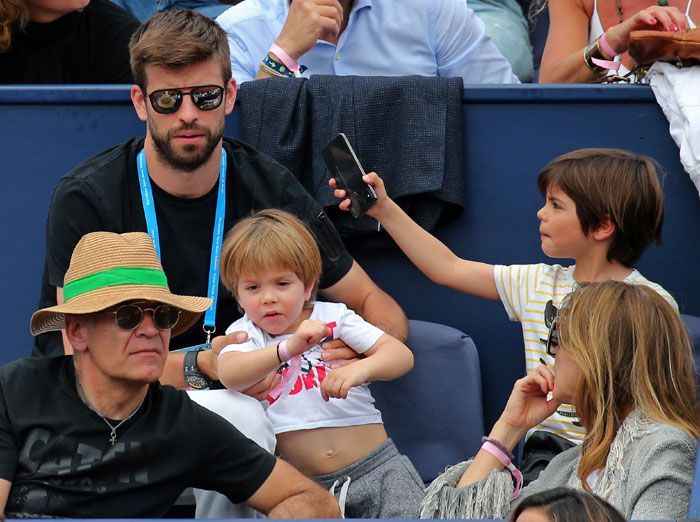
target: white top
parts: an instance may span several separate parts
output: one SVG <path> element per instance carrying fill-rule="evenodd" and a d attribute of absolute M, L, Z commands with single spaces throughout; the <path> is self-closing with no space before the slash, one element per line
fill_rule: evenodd
<path fill-rule="evenodd" d="M 276 400 L 269 396 L 266 400 L 268 404 L 267 413 L 273 426 L 275 434 L 312 428 L 350 426 L 382 423 L 381 413 L 374 406 L 374 401 L 367 384 L 351 388 L 346 399 L 331 399 L 327 402 L 323 400 L 320 391 L 320 384 L 331 369 L 328 363 L 321 360 L 322 348 L 316 345 L 301 355 L 302 364 L 299 375 L 292 378 L 283 393 Z M 363 353 L 373 346 L 384 332 L 372 325 L 341 303 L 312 302 L 313 308 L 310 318 L 326 322 L 332 329 L 333 339 L 341 339 L 358 353 Z M 289 338 L 292 334 L 271 336 L 253 324 L 249 316 L 245 315 L 226 329 L 226 334 L 236 331 L 247 331 L 249 339 L 246 343 L 229 345 L 221 351 L 221 355 L 233 351 L 248 352 L 261 349 Z M 289 370 L 286 363 L 283 367 L 283 378 Z"/>
<path fill-rule="evenodd" d="M 530 373 L 543 364 L 552 366 L 555 359 L 546 353 L 546 342 L 551 321 L 560 307 L 564 298 L 575 289 L 576 283 L 574 279 L 575 265 L 566 267 L 544 264 L 494 266 L 495 282 L 502 302 L 510 319 L 522 323 L 527 372 Z M 573 406 L 562 404 L 553 415 L 531 430 L 542 430 L 554 433 L 580 445 L 586 431 L 580 424 Z M 677 310 L 677 304 L 671 295 L 659 285 L 648 280 L 635 269 L 623 281 L 630 284 L 643 284 L 655 290 Z"/>

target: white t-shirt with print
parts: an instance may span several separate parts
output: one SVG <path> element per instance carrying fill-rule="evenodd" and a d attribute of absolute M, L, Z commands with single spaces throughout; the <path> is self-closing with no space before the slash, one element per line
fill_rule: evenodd
<path fill-rule="evenodd" d="M 351 388 L 346 399 L 331 398 L 328 402 L 323 400 L 320 391 L 320 384 L 331 369 L 329 364 L 321 359 L 322 347 L 316 345 L 301 355 L 301 369 L 299 373 L 277 399 L 267 396 L 267 412 L 276 434 L 306 429 L 382 423 L 381 413 L 374 406 L 374 401 L 367 384 Z M 384 332 L 372 325 L 341 303 L 312 302 L 313 308 L 310 319 L 321 320 L 332 328 L 332 338 L 342 340 L 358 353 L 363 353 L 373 346 Z M 230 326 L 225 332 L 246 331 L 250 339 L 245 343 L 229 345 L 221 351 L 221 355 L 233 351 L 248 352 L 261 349 L 290 338 L 291 334 L 271 336 L 256 326 L 246 314 Z M 283 368 L 283 379 L 290 368 L 286 362 Z"/>
<path fill-rule="evenodd" d="M 494 270 L 495 282 L 502 302 L 511 320 L 521 322 L 525 349 L 526 365 L 528 373 L 542 364 L 553 365 L 555 359 L 546 353 L 546 341 L 550 325 L 564 298 L 573 291 L 576 285 L 574 278 L 575 265 L 567 267 L 542 263 L 526 265 L 495 265 Z M 580 424 L 573 406 L 562 404 L 554 414 L 530 431 L 541 430 L 552 432 L 577 444 L 581 443 L 586 432 Z M 635 269 L 623 281 L 630 284 L 643 284 L 655 290 L 677 310 L 677 304 L 671 295 L 659 285 L 648 280 Z"/>

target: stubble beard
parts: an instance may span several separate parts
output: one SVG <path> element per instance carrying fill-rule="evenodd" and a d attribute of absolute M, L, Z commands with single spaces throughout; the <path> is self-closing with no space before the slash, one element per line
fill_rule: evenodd
<path fill-rule="evenodd" d="M 170 129 L 166 135 L 159 134 L 149 121 L 149 131 L 156 153 L 160 160 L 175 170 L 189 173 L 195 171 L 210 159 L 216 147 L 223 137 L 224 127 L 224 122 L 212 133 L 209 129 L 192 124 L 186 124 L 174 129 Z M 205 137 L 205 142 L 202 146 L 196 145 L 185 145 L 180 153 L 172 144 L 174 135 L 184 130 L 195 130 L 202 133 Z"/>

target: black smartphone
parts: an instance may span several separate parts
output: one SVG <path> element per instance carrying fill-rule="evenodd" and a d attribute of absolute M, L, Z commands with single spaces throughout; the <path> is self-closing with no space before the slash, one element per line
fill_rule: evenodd
<path fill-rule="evenodd" d="M 340 133 L 321 150 L 321 154 L 331 174 L 335 178 L 337 188 L 344 189 L 351 202 L 350 211 L 353 217 L 357 218 L 361 216 L 377 202 L 377 196 L 372 186 L 363 181 L 362 177 L 365 173 L 345 134 Z"/>

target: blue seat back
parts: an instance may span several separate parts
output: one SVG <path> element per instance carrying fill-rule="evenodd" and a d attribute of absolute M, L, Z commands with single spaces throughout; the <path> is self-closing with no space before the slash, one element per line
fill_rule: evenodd
<path fill-rule="evenodd" d="M 473 456 L 479 449 L 484 430 L 479 359 L 475 344 L 469 336 L 454 328 L 440 324 L 415 320 L 411 320 L 408 344 L 414 354 L 415 362 L 413 370 L 401 379 L 389 382 L 376 382 L 372 384 L 372 391 L 388 432 L 401 452 L 410 458 L 426 485 L 450 465 Z"/>

